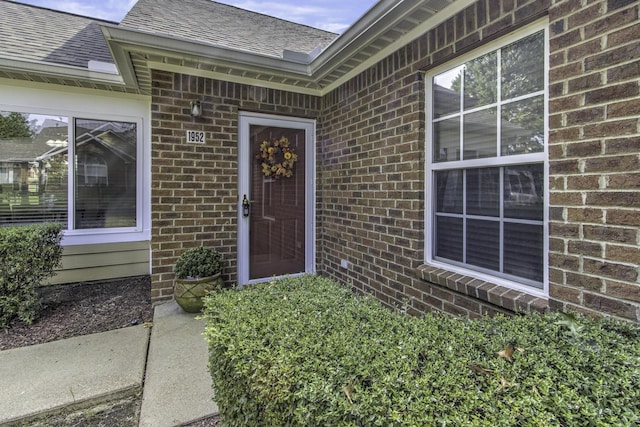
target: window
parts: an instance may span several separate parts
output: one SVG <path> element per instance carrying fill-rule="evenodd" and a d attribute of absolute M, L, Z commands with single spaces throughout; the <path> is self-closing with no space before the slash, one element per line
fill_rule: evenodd
<path fill-rule="evenodd" d="M 2 173 L 0 188 L 0 225 L 13 225 L 49 222 L 58 222 L 68 227 L 68 126 L 69 118 L 61 116 L 39 115 L 14 112 L 0 112 L 0 169 Z"/>
<path fill-rule="evenodd" d="M 137 140 L 136 123 L 80 119 L 75 119 L 76 190 L 75 195 L 75 229 L 101 228 L 136 227 L 136 174 Z"/>
<path fill-rule="evenodd" d="M 427 262 L 434 263 L 463 274 L 473 275 L 512 287 L 545 292 L 546 205 L 546 38 L 544 30 L 539 28 L 506 41 L 498 48 L 488 49 L 433 71 L 427 77 L 427 103 L 429 124 L 427 147 Z"/>
<path fill-rule="evenodd" d="M 64 224 L 66 230 L 88 230 L 121 229 L 138 227 L 139 193 L 138 189 L 139 149 L 139 124 L 135 122 L 114 121 L 5 111 L 0 113 L 0 225 L 11 225 L 56 222 Z M 68 144 L 72 134 L 73 144 Z"/>

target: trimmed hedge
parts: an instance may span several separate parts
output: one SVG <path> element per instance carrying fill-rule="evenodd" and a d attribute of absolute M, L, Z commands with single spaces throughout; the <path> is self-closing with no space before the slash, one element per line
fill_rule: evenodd
<path fill-rule="evenodd" d="M 355 297 L 349 290 L 330 280 L 313 276 L 305 276 L 244 288 L 240 291 L 227 291 L 207 297 L 205 305 L 206 330 L 215 398 L 226 426 L 553 426 L 640 425 L 640 331 L 637 326 L 603 319 L 578 318 L 558 313 L 545 315 L 535 314 L 510 318 L 496 317 L 473 321 L 441 315 L 429 315 L 421 319 L 391 312 L 369 297 Z"/>
<path fill-rule="evenodd" d="M 28 324 L 32 323 L 38 315 L 39 303 L 36 292 L 36 288 L 41 285 L 44 280 L 54 275 L 54 269 L 60 265 L 62 253 L 62 248 L 60 244 L 62 236 L 62 226 L 58 224 L 41 224 L 35 225 L 12 227 L 0 227 L 0 328 L 7 328 L 12 320 L 16 317 Z"/>

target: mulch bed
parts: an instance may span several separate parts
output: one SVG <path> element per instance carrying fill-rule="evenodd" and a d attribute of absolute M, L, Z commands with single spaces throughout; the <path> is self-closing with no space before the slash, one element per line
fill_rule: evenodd
<path fill-rule="evenodd" d="M 150 298 L 150 278 L 145 276 L 119 280 L 78 284 L 43 288 L 41 294 L 44 301 L 41 313 L 36 321 L 30 326 L 16 319 L 8 330 L 0 330 L 0 350 L 39 344 L 66 338 L 107 331 L 152 321 L 153 309 Z"/>
<path fill-rule="evenodd" d="M 16 319 L 7 330 L 0 330 L 0 351 L 49 342 L 61 339 L 107 331 L 153 321 L 153 308 L 150 297 L 150 277 L 144 276 L 131 278 L 42 288 L 39 293 L 44 305 L 37 320 L 30 326 Z M 63 426 L 67 427 L 84 426 L 137 426 L 140 404 L 140 395 L 137 398 L 83 411 L 53 415 L 39 422 L 35 421 L 32 426 Z M 215 427 L 221 425 L 220 416 L 214 416 L 188 424 L 188 427 Z"/>

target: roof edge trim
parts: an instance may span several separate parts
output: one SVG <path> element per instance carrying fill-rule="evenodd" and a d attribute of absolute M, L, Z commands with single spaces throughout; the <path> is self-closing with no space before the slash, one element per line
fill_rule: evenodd
<path fill-rule="evenodd" d="M 126 28 L 107 25 L 100 26 L 109 45 L 117 44 L 131 50 L 150 49 L 157 51 L 171 52 L 181 57 L 214 57 L 228 63 L 267 69 L 275 69 L 294 74 L 310 77 L 311 73 L 308 63 L 303 63 L 273 56 L 263 55 L 237 49 L 164 35 L 159 35 L 135 29 Z"/>
<path fill-rule="evenodd" d="M 475 2 L 475 0 L 456 0 L 445 8 L 437 12 L 429 18 L 397 39 L 392 43 L 351 70 L 342 76 L 323 88 L 323 93 L 328 93 L 361 72 L 369 68 L 399 49 L 425 34 L 439 24 L 467 7 Z M 321 77 L 316 75 L 324 66 L 329 66 L 331 62 L 336 62 L 340 63 L 350 56 L 353 47 L 350 45 L 357 43 L 359 38 L 365 38 L 368 31 L 373 29 L 374 23 L 368 30 L 360 34 L 356 39 L 343 43 L 342 49 L 329 58 L 324 58 L 324 53 L 319 55 L 311 66 L 315 78 Z M 377 15 L 377 21 L 381 20 L 383 16 Z M 369 43 L 369 38 L 361 42 L 364 43 Z"/>
<path fill-rule="evenodd" d="M 20 72 L 31 73 L 50 76 L 65 79 L 78 79 L 95 82 L 106 83 L 112 85 L 123 86 L 124 82 L 120 75 L 109 72 L 96 71 L 81 67 L 61 64 L 10 57 L 0 56 L 0 69 L 6 69 L 15 72 Z"/>

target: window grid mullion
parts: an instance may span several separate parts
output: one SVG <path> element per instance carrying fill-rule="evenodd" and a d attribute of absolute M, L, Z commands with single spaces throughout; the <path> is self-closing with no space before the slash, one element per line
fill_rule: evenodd
<path fill-rule="evenodd" d="M 478 107 L 470 108 L 466 110 L 462 110 L 463 112 L 462 114 L 460 111 L 439 117 L 433 119 L 433 123 L 441 122 L 444 121 L 461 116 L 463 114 L 469 114 L 485 110 L 488 110 L 495 107 L 496 108 L 513 103 L 522 101 L 542 96 L 546 93 L 543 89 L 539 91 L 533 92 L 522 95 L 504 100 L 501 99 L 500 102 L 487 103 Z M 500 83 L 500 91 L 501 89 L 501 81 Z"/>
<path fill-rule="evenodd" d="M 76 132 L 76 116 L 69 116 L 68 125 L 68 140 L 67 144 L 68 150 L 67 169 L 68 189 L 67 187 L 68 201 L 67 208 L 68 206 L 67 226 L 68 230 L 75 230 L 76 226 L 76 170 L 77 166 L 75 158 L 76 152 L 75 140 Z"/>
<path fill-rule="evenodd" d="M 463 249 L 462 247 L 463 253 L 463 261 L 466 265 L 467 261 L 467 170 L 463 170 L 463 184 L 462 182 L 463 187 L 462 198 L 463 198 L 462 202 L 463 238 Z"/>
<path fill-rule="evenodd" d="M 462 260 L 465 265 L 467 262 L 467 187 L 467 171 L 463 169 L 462 178 L 462 247 Z M 465 84 L 466 64 L 462 69 L 462 73 L 460 85 L 461 91 L 460 89 L 459 131 L 460 139 L 458 160 L 464 160 L 464 123 L 465 119 L 464 112 Z"/>
<path fill-rule="evenodd" d="M 501 118 L 502 108 L 502 95 L 501 91 L 502 81 L 502 74 L 501 63 L 502 49 L 498 49 L 496 57 L 497 57 L 496 71 L 497 75 L 497 86 L 496 99 L 497 103 L 496 112 L 497 125 L 496 150 L 496 157 L 502 157 L 501 143 L 502 131 L 502 122 Z"/>
<path fill-rule="evenodd" d="M 499 170 L 499 216 L 500 220 L 499 231 L 500 235 L 499 242 L 499 272 L 504 273 L 504 211 L 504 190 L 505 168 L 501 167 Z"/>
<path fill-rule="evenodd" d="M 466 72 L 466 64 L 462 69 L 462 73 L 460 85 L 460 98 L 459 105 L 460 103 L 459 118 L 459 133 L 460 137 L 459 152 L 459 160 L 464 160 L 464 122 L 465 118 L 464 113 L 464 109 L 465 85 L 465 81 L 464 77 Z"/>
<path fill-rule="evenodd" d="M 503 157 L 501 144 L 502 134 L 502 52 L 502 48 L 497 50 L 497 62 L 496 66 L 497 78 L 497 87 L 496 96 L 497 106 L 496 111 L 497 123 L 496 154 L 498 158 Z M 500 273 L 504 273 L 504 171 L 505 167 L 499 167 L 499 223 L 499 262 L 498 269 Z"/>

